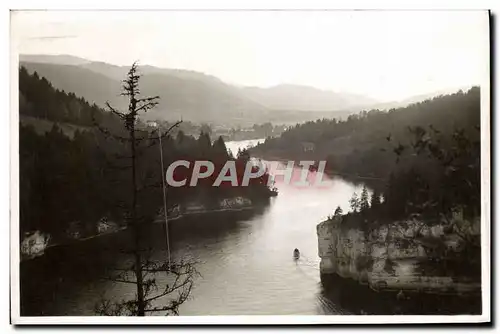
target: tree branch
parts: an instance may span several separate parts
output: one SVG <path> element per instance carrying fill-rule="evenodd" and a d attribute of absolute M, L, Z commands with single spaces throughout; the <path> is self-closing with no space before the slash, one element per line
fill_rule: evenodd
<path fill-rule="evenodd" d="M 109 110 L 110 111 L 114 114 L 121 118 L 122 120 L 125 119 L 126 115 L 123 113 L 118 111 L 114 108 L 112 107 L 108 101 L 106 101 L 105 104 Z"/>
<path fill-rule="evenodd" d="M 155 137 L 154 136 L 150 137 L 150 140 L 153 142 L 148 145 L 148 148 L 153 146 L 156 145 L 156 140 L 163 139 L 167 137 L 174 128 L 179 126 L 183 121 L 181 120 L 182 121 L 178 121 L 168 128 L 161 136 Z M 152 131 L 151 135 L 153 133 Z"/>

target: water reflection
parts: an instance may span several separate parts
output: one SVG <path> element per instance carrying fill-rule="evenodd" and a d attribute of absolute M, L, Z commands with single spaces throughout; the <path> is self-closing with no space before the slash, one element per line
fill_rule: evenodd
<path fill-rule="evenodd" d="M 361 285 L 353 279 L 346 278 L 342 278 L 336 275 L 321 275 L 321 298 L 328 300 L 330 304 L 352 314 L 369 315 L 369 314 L 382 315 L 404 314 L 411 315 L 431 315 L 435 314 L 446 315 L 469 314 L 481 314 L 481 296 L 437 295 L 421 293 L 405 293 L 403 298 L 397 298 L 398 291 L 380 293 L 372 290 L 366 285 Z"/>
<path fill-rule="evenodd" d="M 187 258 L 195 259 L 198 263 L 197 270 L 202 274 L 195 282 L 191 298 L 180 307 L 180 315 L 311 314 L 345 314 L 352 312 L 342 307 L 343 299 L 338 302 L 323 292 L 320 278 L 316 226 L 340 205 L 344 211 L 348 211 L 348 201 L 354 191 L 360 192 L 362 184 L 355 185 L 342 179 L 325 177 L 329 186 L 320 188 L 295 186 L 277 182 L 279 196 L 270 199 L 269 204 L 247 211 L 190 216 L 171 222 L 170 229 L 172 255 L 174 259 Z M 62 252 L 55 249 L 43 257 L 21 266 L 23 314 L 28 315 L 42 314 L 59 315 L 93 315 L 95 302 L 102 296 L 119 300 L 134 296 L 135 287 L 127 284 L 117 284 L 101 279 L 108 268 L 121 265 L 128 260 L 126 254 L 117 254 L 116 249 L 130 242 L 128 231 L 100 238 L 69 248 Z M 151 229 L 149 241 L 155 251 L 154 256 L 158 258 L 165 256 L 165 241 L 162 224 L 158 224 Z M 301 259 L 296 263 L 292 258 L 292 252 L 296 247 L 301 251 Z M 237 151 L 238 143 L 228 143 L 227 147 Z M 38 275 L 36 281 L 31 277 Z"/>

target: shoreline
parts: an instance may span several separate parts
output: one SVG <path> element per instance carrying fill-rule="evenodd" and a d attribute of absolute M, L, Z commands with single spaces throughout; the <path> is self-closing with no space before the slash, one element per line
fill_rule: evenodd
<path fill-rule="evenodd" d="M 481 314 L 482 308 L 482 298 L 481 293 L 469 294 L 435 294 L 422 291 L 403 291 L 402 293 L 398 291 L 386 290 L 377 291 L 372 289 L 366 284 L 362 284 L 358 281 L 352 278 L 343 277 L 335 273 L 326 274 L 322 273 L 320 277 L 323 287 L 323 295 L 332 300 L 342 307 L 356 314 L 369 315 L 405 315 L 416 314 L 423 315 L 427 314 L 431 315 L 436 313 L 452 315 L 465 314 Z"/>
<path fill-rule="evenodd" d="M 425 222 L 402 220 L 382 224 L 372 230 L 370 236 L 366 236 L 365 231 L 358 225 L 351 225 L 342 218 L 338 217 L 317 224 L 318 249 L 320 260 L 320 274 L 325 275 L 335 275 L 345 279 L 350 279 L 359 286 L 365 286 L 376 293 L 385 292 L 423 295 L 422 294 L 461 296 L 473 296 L 481 293 L 481 284 L 474 266 L 472 262 L 468 262 L 468 271 L 461 271 L 453 270 L 453 264 L 448 257 L 440 257 L 445 269 L 441 263 L 429 262 L 427 250 L 418 242 L 414 244 L 404 243 L 408 237 L 417 241 L 422 239 L 414 236 L 416 228 L 426 236 L 440 238 L 444 247 L 449 251 L 458 254 L 460 249 L 456 248 L 458 235 L 451 234 L 443 235 L 444 228 L 433 229 L 425 226 Z M 428 268 L 422 271 L 421 264 L 427 264 Z M 449 270 L 446 263 L 452 266 Z"/>
<path fill-rule="evenodd" d="M 385 182 L 389 179 L 383 177 L 373 176 L 367 176 L 351 174 L 344 173 L 330 169 L 326 166 L 324 174 L 331 178 L 338 177 L 353 182 L 363 182 L 369 184 L 377 182 Z M 296 163 L 301 162 L 299 161 L 308 159 L 304 159 L 286 158 L 282 156 L 271 154 L 268 155 L 262 152 L 257 152 L 260 153 L 253 158 L 260 159 L 266 161 L 278 161 L 282 162 L 293 161 Z"/>
<path fill-rule="evenodd" d="M 188 217 L 188 216 L 197 215 L 208 214 L 224 212 L 238 212 L 246 210 L 252 210 L 256 208 L 253 206 L 246 206 L 248 207 L 234 208 L 227 208 L 208 210 L 202 210 L 189 212 L 180 214 L 174 217 L 167 217 L 168 222 L 177 220 Z M 162 223 L 164 222 L 164 218 L 161 218 L 157 219 L 153 222 L 154 224 L 158 223 Z"/>
<path fill-rule="evenodd" d="M 84 238 L 74 239 L 69 242 L 57 243 L 47 245 L 41 253 L 33 256 L 24 256 L 21 253 L 20 263 L 26 262 L 44 256 L 46 250 L 56 247 L 60 247 L 69 246 L 76 244 L 94 239 L 100 237 L 108 236 L 122 232 L 128 229 L 128 226 L 124 226 L 112 231 L 89 236 Z M 254 210 L 257 208 L 254 205 L 237 208 L 225 208 L 209 210 L 205 210 L 193 211 L 180 214 L 174 217 L 167 217 L 168 222 L 180 220 L 187 217 L 197 215 L 206 215 L 218 213 L 231 212 L 240 212 L 250 210 Z M 161 217 L 154 220 L 151 224 L 156 224 L 165 223 L 164 218 Z"/>

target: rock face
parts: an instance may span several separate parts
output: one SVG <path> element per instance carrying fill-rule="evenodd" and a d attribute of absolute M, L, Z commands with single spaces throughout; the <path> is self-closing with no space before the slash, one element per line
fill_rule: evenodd
<path fill-rule="evenodd" d="M 215 207 L 210 207 L 200 201 L 193 201 L 189 202 L 184 205 L 176 205 L 173 209 L 169 210 L 168 217 L 169 220 L 175 220 L 180 218 L 186 215 L 195 214 L 199 214 L 215 212 L 222 211 L 236 211 L 246 209 L 250 209 L 254 206 L 250 199 L 239 196 L 238 197 L 228 198 L 219 200 Z M 161 208 L 156 218 L 156 222 L 163 222 L 164 220 L 163 208 Z"/>
<path fill-rule="evenodd" d="M 119 230 L 118 224 L 109 220 L 108 219 L 107 217 L 103 217 L 97 224 L 97 230 L 98 234 L 102 234 L 115 232 Z"/>
<path fill-rule="evenodd" d="M 184 214 L 202 213 L 211 211 L 230 210 L 235 210 L 247 208 L 251 207 L 253 203 L 249 199 L 241 197 L 235 197 L 233 198 L 229 198 L 223 199 L 219 201 L 217 207 L 209 209 L 206 205 L 200 202 L 191 202 L 187 204 L 184 208 Z"/>
<path fill-rule="evenodd" d="M 45 234 L 37 230 L 37 231 L 31 233 L 27 233 L 21 243 L 21 254 L 22 258 L 28 259 L 43 255 L 46 248 L 49 242 L 50 238 L 50 234 Z"/>
<path fill-rule="evenodd" d="M 362 284 L 368 284 L 373 290 L 398 290 L 437 293 L 463 293 L 480 291 L 480 282 L 473 282 L 469 277 L 452 277 L 444 275 L 434 275 L 422 274 L 417 264 L 428 259 L 429 246 L 425 244 L 438 240 L 439 245 L 449 252 L 455 252 L 461 248 L 460 238 L 455 233 L 445 233 L 444 227 L 438 224 L 431 227 L 426 226 L 423 222 L 415 220 L 401 221 L 379 226 L 368 233 L 356 228 L 343 226 L 341 217 L 334 218 L 321 223 L 317 227 L 319 255 L 321 259 L 320 270 L 321 274 L 335 274 L 344 278 L 351 278 Z M 469 232 L 479 234 L 479 220 L 470 226 Z"/>
<path fill-rule="evenodd" d="M 223 209 L 239 209 L 248 207 L 252 206 L 252 202 L 249 199 L 241 197 L 237 197 L 233 198 L 230 198 L 221 200 L 219 204 L 220 208 Z"/>

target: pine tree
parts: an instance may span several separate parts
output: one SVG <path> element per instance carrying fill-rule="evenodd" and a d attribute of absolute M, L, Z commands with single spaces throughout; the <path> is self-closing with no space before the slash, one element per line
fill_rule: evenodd
<path fill-rule="evenodd" d="M 381 196 L 378 190 L 376 189 L 375 189 L 372 194 L 370 204 L 371 208 L 376 208 L 381 204 L 380 197 Z"/>
<path fill-rule="evenodd" d="M 221 160 L 227 160 L 228 156 L 228 151 L 222 136 L 219 136 L 217 140 L 214 143 L 212 147 L 215 155 L 216 159 Z"/>
<path fill-rule="evenodd" d="M 146 180 L 139 179 L 139 169 L 148 164 L 138 158 L 144 154 L 146 148 L 143 144 L 147 137 L 153 144 L 157 140 L 169 137 L 170 131 L 181 123 L 177 122 L 162 134 L 158 134 L 155 139 L 154 134 L 138 128 L 139 121 L 138 117 L 140 113 L 146 112 L 157 105 L 159 97 L 140 97 L 139 84 L 140 75 L 138 73 L 137 64 L 134 63 L 128 73 L 123 85 L 123 95 L 130 99 L 127 112 L 118 111 L 108 103 L 106 104 L 111 113 L 119 117 L 124 125 L 126 136 L 111 134 L 108 130 L 96 125 L 103 133 L 125 143 L 129 146 L 129 152 L 125 158 L 130 161 L 130 202 L 127 214 L 128 225 L 132 229 L 134 266 L 128 269 L 121 269 L 110 279 L 116 282 L 132 284 L 136 285 L 136 295 L 134 299 L 120 302 L 111 302 L 107 300 L 102 300 L 100 305 L 96 305 L 96 312 L 102 315 L 123 315 L 144 316 L 148 313 L 161 312 L 167 314 L 177 314 L 179 306 L 189 297 L 193 283 L 193 278 L 197 272 L 192 264 L 182 260 L 176 263 L 169 258 L 167 262 L 152 259 L 150 249 L 146 249 L 145 240 L 146 228 L 156 215 L 153 210 L 158 208 L 150 207 L 152 201 L 143 201 L 139 203 L 139 192 Z M 161 288 L 157 284 L 157 275 L 162 273 L 173 277 L 172 284 L 167 284 Z M 168 295 L 176 295 L 166 305 L 154 306 L 153 302 Z"/>
<path fill-rule="evenodd" d="M 364 211 L 370 208 L 368 191 L 367 190 L 366 186 L 363 186 L 359 206 L 360 211 Z"/>
<path fill-rule="evenodd" d="M 237 157 L 238 160 L 245 162 L 250 160 L 250 154 L 248 150 L 249 149 L 244 148 L 240 150 L 238 150 Z"/>
<path fill-rule="evenodd" d="M 358 212 L 360 207 L 360 202 L 358 196 L 356 192 L 354 192 L 350 200 L 349 199 L 350 208 L 351 206 L 351 211 L 354 213 Z"/>
<path fill-rule="evenodd" d="M 212 146 L 210 136 L 208 133 L 202 131 L 199 136 L 198 141 L 199 157 L 206 158 L 210 155 L 210 151 Z"/>

